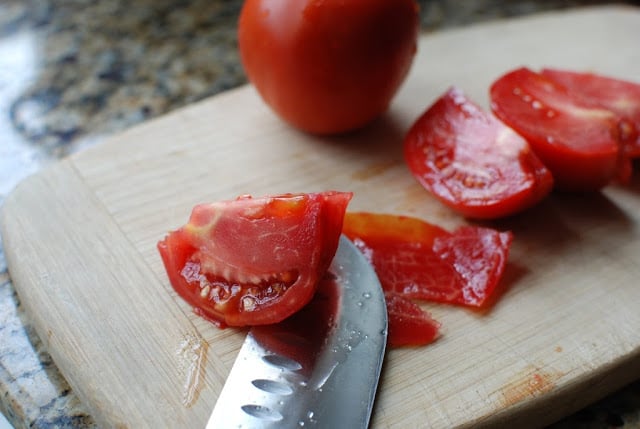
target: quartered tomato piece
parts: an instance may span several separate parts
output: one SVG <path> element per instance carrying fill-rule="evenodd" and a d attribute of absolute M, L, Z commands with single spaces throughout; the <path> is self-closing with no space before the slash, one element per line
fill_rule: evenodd
<path fill-rule="evenodd" d="M 640 156 L 640 84 L 591 73 L 585 73 L 554 69 L 543 69 L 541 73 L 545 76 L 565 86 L 574 94 L 585 98 L 617 114 L 629 122 L 621 122 L 620 134 L 625 146 L 628 156 L 636 158 Z"/>
<path fill-rule="evenodd" d="M 343 231 L 363 253 L 374 267 L 384 290 L 407 298 L 425 300 L 476 307 L 487 305 L 504 272 L 512 239 L 511 232 L 501 232 L 488 228 L 464 225 L 452 233 L 416 218 L 384 214 L 362 213 L 346 213 Z M 409 234 L 411 230 L 415 231 L 414 235 Z"/>
<path fill-rule="evenodd" d="M 551 191 L 553 183 L 551 173 L 531 150 L 524 139 L 471 101 L 458 89 L 452 88 L 433 104 L 414 124 L 406 136 L 404 143 L 405 160 L 410 170 L 419 182 L 445 204 L 468 217 L 479 218 L 496 218 L 510 215 L 523 210 L 537 203 Z"/>
<path fill-rule="evenodd" d="M 342 192 L 325 192 L 308 194 L 288 194 L 255 198 L 247 196 L 233 200 L 195 206 L 188 223 L 179 229 L 170 233 L 157 244 L 172 286 L 181 297 L 194 307 L 195 312 L 221 326 L 261 325 L 279 322 L 297 311 L 310 301 L 320 280 L 324 276 L 337 250 L 345 209 L 353 194 Z"/>
<path fill-rule="evenodd" d="M 529 143 L 533 150 L 552 173 L 556 185 L 559 189 L 581 191 L 597 190 L 615 179 L 625 180 L 631 171 L 630 163 L 621 142 L 620 130 L 624 128 L 623 119 L 611 111 L 587 100 L 553 79 L 525 68 L 521 68 L 503 75 L 492 84 L 490 91 L 492 109 L 496 116 L 524 137 Z"/>
<path fill-rule="evenodd" d="M 388 331 L 387 342 L 389 346 L 397 347 L 402 346 L 417 346 L 429 344 L 437 338 L 441 324 L 432 318 L 429 314 L 425 312 L 416 304 L 410 300 L 398 294 L 390 292 L 385 292 L 385 299 L 387 308 L 388 322 Z"/>

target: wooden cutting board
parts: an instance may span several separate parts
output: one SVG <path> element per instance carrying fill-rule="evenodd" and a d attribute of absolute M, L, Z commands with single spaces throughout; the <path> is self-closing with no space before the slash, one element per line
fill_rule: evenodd
<path fill-rule="evenodd" d="M 204 427 L 246 332 L 231 329 L 219 330 L 193 314 L 171 289 L 154 245 L 166 232 L 186 222 L 193 204 L 248 194 L 319 191 L 331 188 L 356 192 L 349 209 L 412 215 L 451 229 L 466 221 L 442 206 L 415 182 L 402 161 L 401 139 L 413 120 L 451 85 L 456 85 L 485 107 L 490 81 L 509 69 L 524 65 L 592 70 L 640 82 L 640 10 L 628 7 L 607 7 L 536 16 L 423 35 L 411 75 L 386 115 L 364 131 L 341 138 L 316 138 L 295 131 L 276 119 L 249 86 L 232 90 L 131 129 L 25 180 L 5 202 L 2 221 L 3 235 L 11 276 L 22 300 L 57 365 L 97 419 L 104 427 Z M 526 426 L 545 424 L 573 411 L 640 376 L 640 180 L 637 176 L 630 187 L 612 187 L 590 195 L 555 195 L 524 214 L 489 225 L 514 231 L 515 241 L 504 280 L 505 293 L 490 311 L 480 313 L 458 308 L 428 304 L 424 305 L 443 325 L 443 336 L 432 346 L 391 350 L 387 356 L 372 423 L 375 428 Z"/>

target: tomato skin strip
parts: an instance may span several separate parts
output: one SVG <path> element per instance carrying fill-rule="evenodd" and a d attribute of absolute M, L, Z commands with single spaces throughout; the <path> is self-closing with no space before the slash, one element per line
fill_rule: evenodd
<path fill-rule="evenodd" d="M 455 230 L 451 236 L 436 239 L 433 248 L 434 252 L 440 256 L 442 260 L 453 265 L 462 282 L 461 295 L 457 298 L 457 303 L 468 306 L 483 307 L 489 302 L 503 275 L 507 263 L 509 251 L 514 235 L 510 232 L 498 232 L 492 229 L 469 226 L 464 226 Z M 473 256 L 474 255 L 482 255 L 480 259 Z"/>
<path fill-rule="evenodd" d="M 462 226 L 451 233 L 441 228 L 418 219 L 402 216 L 347 212 L 342 230 L 356 245 L 374 266 L 384 290 L 407 298 L 480 308 L 488 304 L 504 273 L 513 236 L 510 231 L 500 232 L 490 228 L 471 226 Z M 417 226 L 416 233 L 412 238 L 408 233 L 411 225 Z"/>
<path fill-rule="evenodd" d="M 365 256 L 375 269 L 384 291 L 389 321 L 388 344 L 393 347 L 420 346 L 431 343 L 439 337 L 441 324 L 413 300 L 429 301 L 475 308 L 485 308 L 495 301 L 494 293 L 505 269 L 513 236 L 511 232 L 501 232 L 488 228 L 472 226 L 462 226 L 451 233 L 440 227 L 416 218 L 408 216 L 362 212 L 346 212 L 342 231 Z"/>

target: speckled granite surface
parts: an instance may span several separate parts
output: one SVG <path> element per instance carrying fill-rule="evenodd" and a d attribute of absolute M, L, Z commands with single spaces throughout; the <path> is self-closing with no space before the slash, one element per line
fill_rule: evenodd
<path fill-rule="evenodd" d="M 114 0 L 99 2 L 88 0 L 0 0 L 0 203 L 20 179 L 65 155 L 97 143 L 106 136 L 143 121 L 245 82 L 236 49 L 235 25 L 241 4 L 241 0 Z M 12 286 L 3 253 L 0 249 L 0 409 L 16 428 L 92 428 L 94 423 L 57 369 L 31 326 Z M 516 16 L 539 11 L 605 3 L 594 1 L 503 1 L 433 0 L 423 4 L 423 29 L 428 31 L 509 16 Z M 640 380 L 553 426 L 557 429 L 580 428 L 640 427 Z"/>

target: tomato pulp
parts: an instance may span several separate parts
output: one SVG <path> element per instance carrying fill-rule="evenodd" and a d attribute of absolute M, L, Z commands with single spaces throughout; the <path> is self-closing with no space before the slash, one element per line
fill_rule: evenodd
<path fill-rule="evenodd" d="M 195 312 L 221 326 L 237 326 L 269 324 L 279 322 L 299 310 L 311 300 L 322 277 L 326 272 L 337 249 L 345 211 L 352 194 L 345 192 L 324 192 L 307 194 L 287 194 L 254 198 L 246 196 L 233 200 L 195 206 L 188 223 L 179 229 L 171 232 L 157 245 L 171 284 L 178 294 L 193 307 Z"/>
<path fill-rule="evenodd" d="M 426 345 L 434 341 L 438 336 L 441 325 L 438 321 L 434 320 L 429 313 L 423 311 L 421 307 L 409 299 L 399 294 L 388 292 L 384 293 L 388 317 L 388 329 L 387 344 L 393 347 Z"/>
<path fill-rule="evenodd" d="M 362 127 L 386 110 L 392 98 L 408 73 L 416 51 L 419 26 L 418 4 L 413 0 L 245 0 L 240 16 L 238 34 L 240 55 L 245 72 L 265 102 L 284 120 L 307 132 L 323 134 L 340 133 Z"/>
<path fill-rule="evenodd" d="M 553 189 L 553 179 L 550 172 L 531 150 L 526 140 L 470 100 L 458 88 L 451 88 L 420 116 L 406 135 L 404 142 L 404 155 L 408 167 L 416 179 L 443 203 L 465 216 L 473 218 L 495 218 L 507 216 L 521 211 L 539 202 Z"/>

